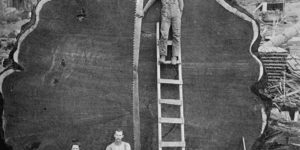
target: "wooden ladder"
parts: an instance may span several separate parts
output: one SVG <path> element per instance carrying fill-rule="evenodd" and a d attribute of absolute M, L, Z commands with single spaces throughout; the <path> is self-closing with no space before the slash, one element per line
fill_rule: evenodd
<path fill-rule="evenodd" d="M 160 28 L 159 21 L 156 26 L 156 31 L 157 59 L 157 88 L 158 110 L 158 142 L 159 150 L 162 150 L 162 148 L 171 147 L 178 148 L 180 146 L 181 150 L 185 150 L 186 143 L 185 142 L 184 126 L 184 122 L 183 97 L 183 89 L 182 70 L 182 66 L 180 62 L 178 65 L 178 79 L 162 79 L 161 76 L 161 64 L 159 63 L 160 55 L 159 45 L 160 33 Z M 162 124 L 180 124 L 181 135 L 180 139 L 182 139 L 179 141 L 163 141 L 162 138 Z M 161 92 L 161 85 L 163 84 L 169 84 L 178 85 L 179 87 L 179 99 L 162 99 Z M 162 104 L 171 105 L 175 105 L 180 107 L 180 118 L 172 118 L 162 117 Z M 178 61 L 181 62 L 181 50 L 178 57 Z M 168 45 L 172 45 L 172 41 L 168 41 Z M 166 64 L 171 64 L 171 61 L 167 61 Z"/>

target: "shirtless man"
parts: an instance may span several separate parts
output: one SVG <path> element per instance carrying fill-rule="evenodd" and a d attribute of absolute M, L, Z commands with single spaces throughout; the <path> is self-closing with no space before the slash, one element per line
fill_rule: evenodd
<path fill-rule="evenodd" d="M 73 144 L 71 150 L 80 150 L 80 146 L 78 144 L 74 144 L 74 146 Z"/>
<path fill-rule="evenodd" d="M 126 142 L 122 141 L 123 136 L 124 138 L 123 131 L 119 129 L 117 130 L 116 130 L 114 135 L 115 141 L 111 144 L 106 147 L 106 150 L 131 150 L 130 144 Z"/>
<path fill-rule="evenodd" d="M 80 143 L 77 139 L 73 139 L 72 141 L 72 145 L 71 150 L 80 150 Z"/>

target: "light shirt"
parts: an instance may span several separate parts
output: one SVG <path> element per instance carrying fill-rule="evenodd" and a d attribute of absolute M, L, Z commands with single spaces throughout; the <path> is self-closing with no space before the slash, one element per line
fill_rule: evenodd
<path fill-rule="evenodd" d="M 122 141 L 120 145 L 116 145 L 114 142 L 111 144 L 107 146 L 106 150 L 131 150 L 130 144 L 126 142 L 124 142 Z"/>

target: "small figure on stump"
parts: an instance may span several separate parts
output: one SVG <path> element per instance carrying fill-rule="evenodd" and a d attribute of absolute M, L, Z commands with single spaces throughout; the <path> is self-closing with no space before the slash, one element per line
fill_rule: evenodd
<path fill-rule="evenodd" d="M 86 17 L 85 9 L 83 8 L 81 8 L 80 13 L 76 16 L 79 22 L 82 22 Z"/>
<path fill-rule="evenodd" d="M 161 15 L 162 20 L 161 21 L 161 26 L 160 33 L 161 31 L 160 50 L 160 62 L 162 63 L 166 63 L 167 49 L 169 32 L 171 25 L 172 27 L 172 32 L 173 30 L 172 37 L 173 35 L 172 44 L 172 54 L 171 63 L 175 66 L 178 62 L 178 58 L 181 47 L 181 40 L 180 42 L 181 34 L 181 19 L 184 6 L 183 0 L 161 0 L 162 4 Z M 139 12 L 138 11 L 137 16 L 142 17 L 154 3 L 157 0 L 149 0 L 144 8 L 143 12 Z"/>
<path fill-rule="evenodd" d="M 130 144 L 126 142 L 122 141 L 123 136 L 124 138 L 123 131 L 121 129 L 117 129 L 114 134 L 115 141 L 111 144 L 106 147 L 106 150 L 131 150 Z"/>

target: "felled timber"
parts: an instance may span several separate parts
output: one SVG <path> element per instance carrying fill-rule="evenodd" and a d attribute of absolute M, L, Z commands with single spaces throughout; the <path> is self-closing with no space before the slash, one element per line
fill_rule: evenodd
<path fill-rule="evenodd" d="M 262 62 L 264 66 L 266 73 L 269 82 L 276 82 L 280 81 L 283 77 L 283 72 L 285 72 L 286 71 L 287 63 L 286 61 L 288 54 L 287 52 L 260 52 L 259 55 Z"/>

